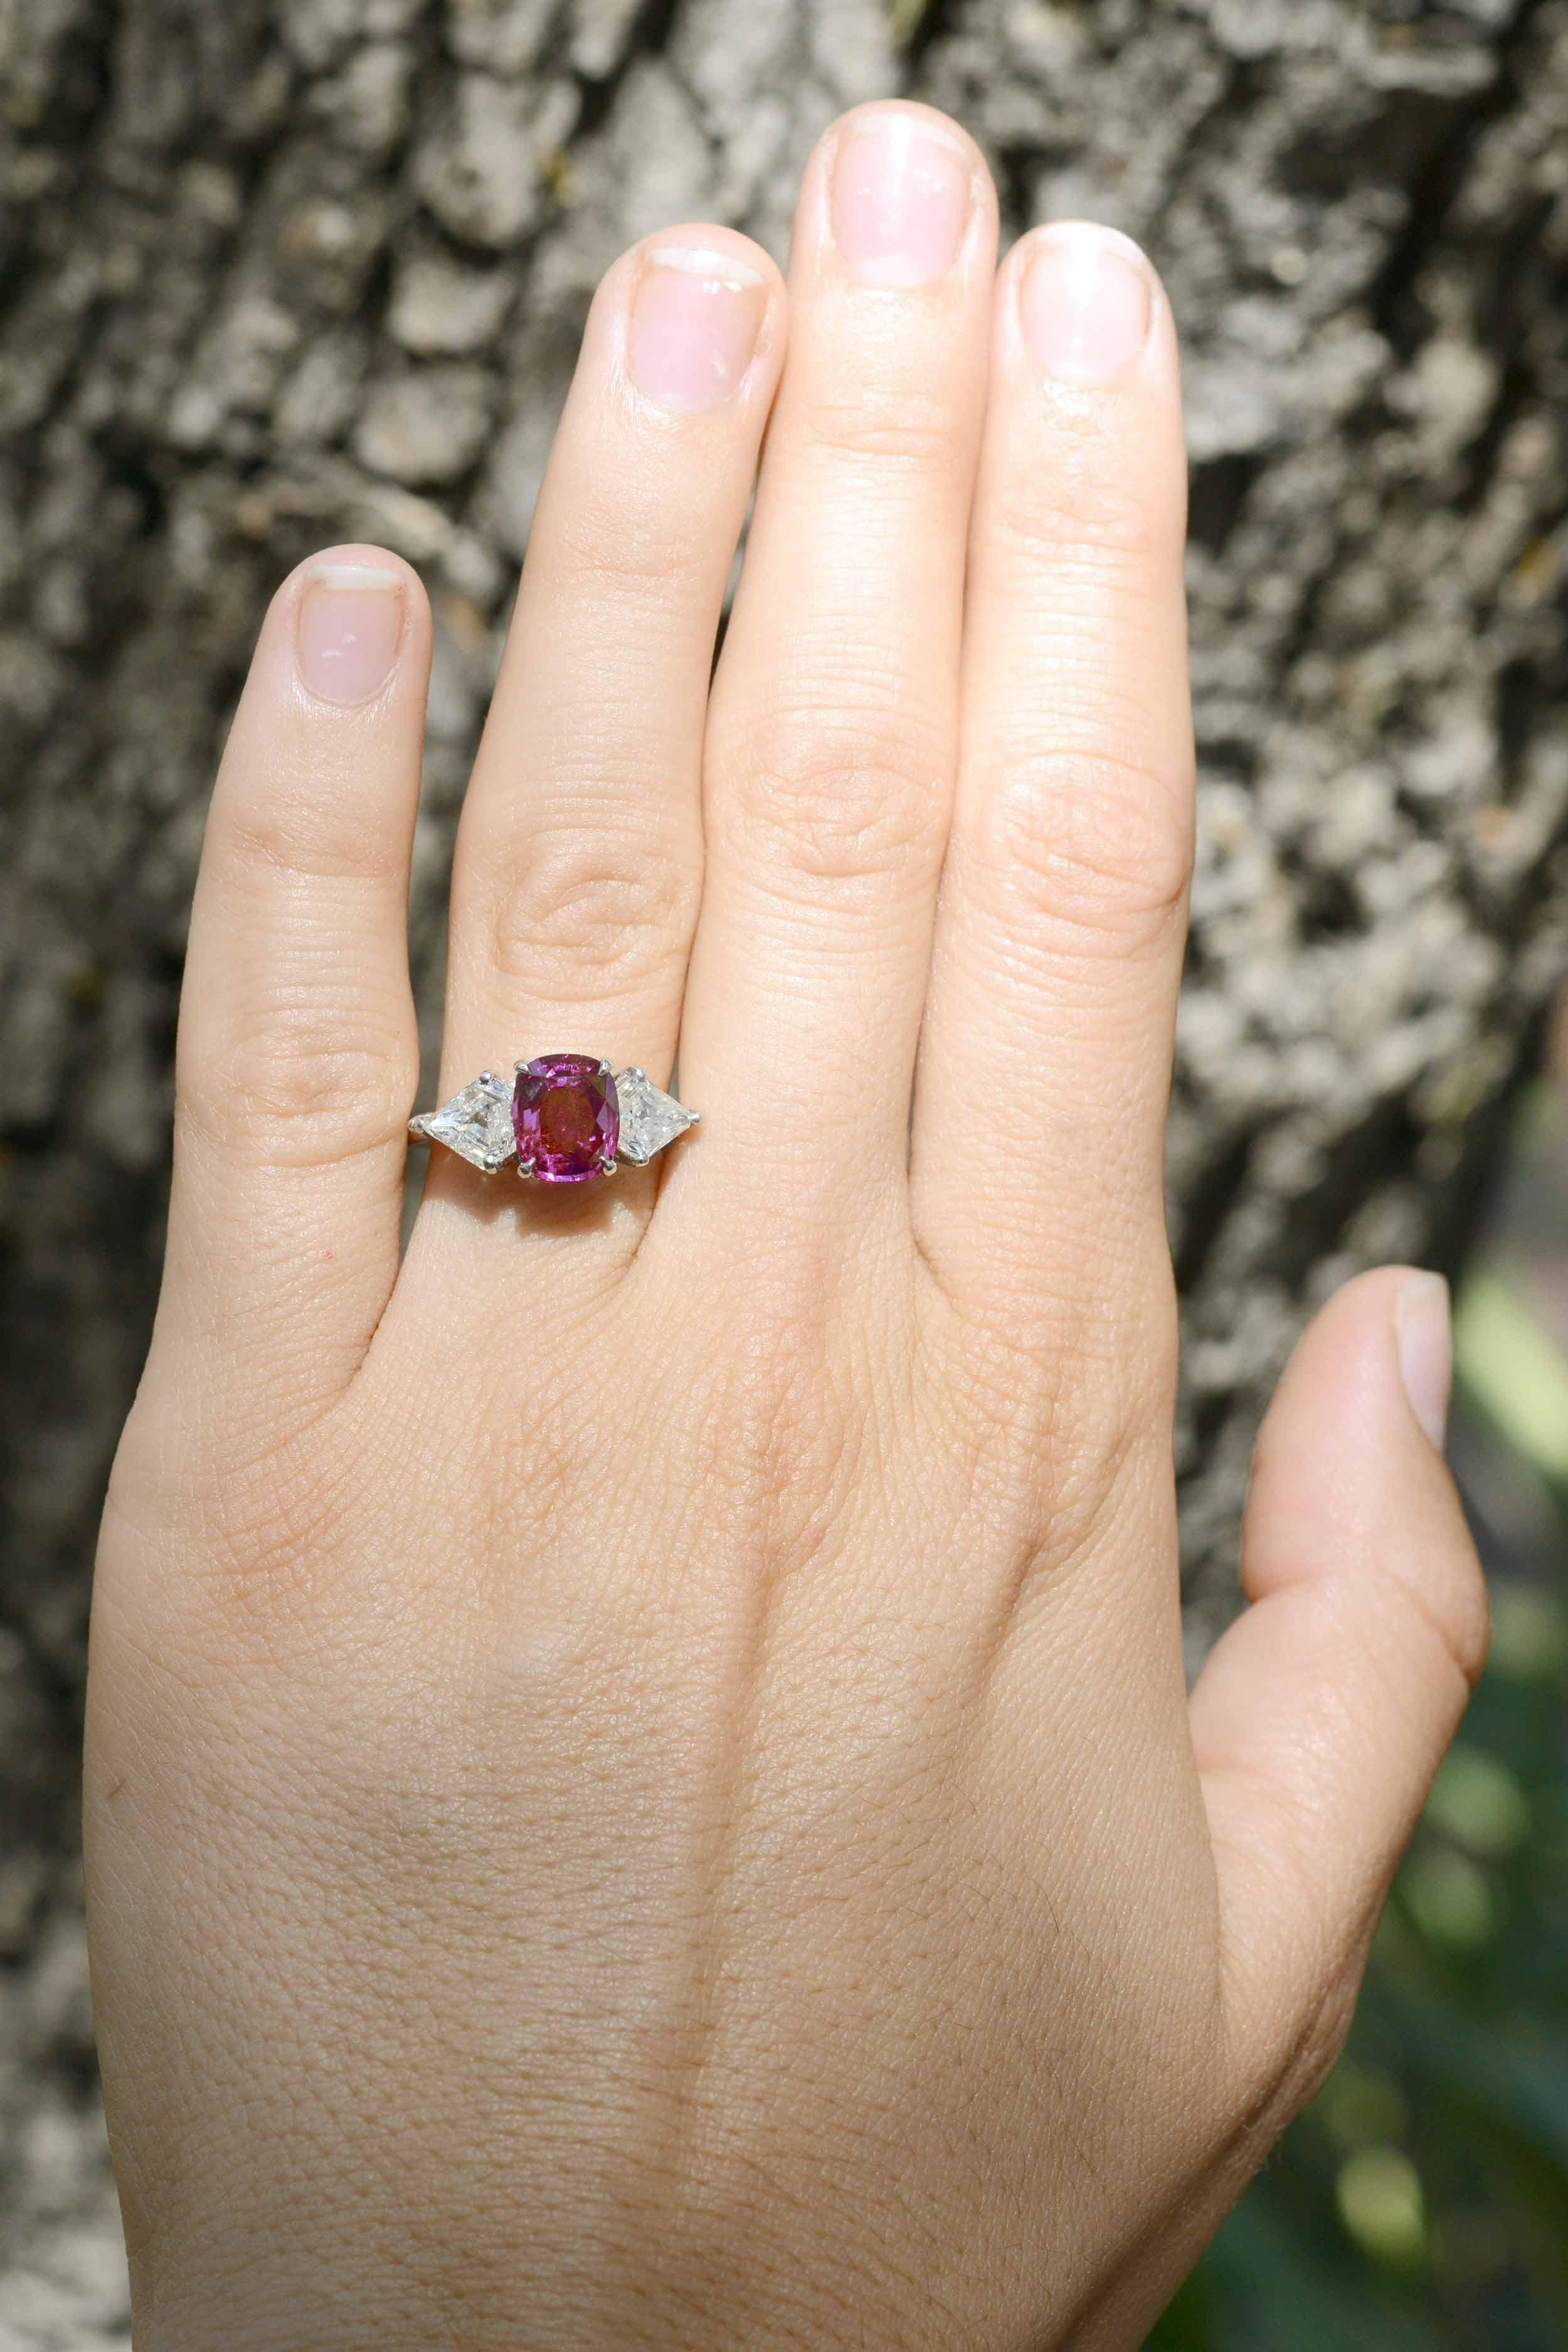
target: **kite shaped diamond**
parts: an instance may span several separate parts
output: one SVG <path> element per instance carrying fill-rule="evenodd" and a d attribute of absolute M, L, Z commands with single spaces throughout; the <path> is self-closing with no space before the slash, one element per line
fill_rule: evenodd
<path fill-rule="evenodd" d="M 418 1139 L 443 1145 L 487 1174 L 494 1173 L 516 1157 L 516 1143 L 512 1121 L 512 1083 L 487 1071 L 433 1112 L 417 1116 L 409 1121 L 410 1134 Z"/>
<path fill-rule="evenodd" d="M 637 1166 L 645 1165 L 660 1150 L 700 1120 L 700 1114 L 682 1106 L 675 1097 L 654 1086 L 642 1069 L 633 1066 L 622 1072 L 616 1081 L 620 1118 L 617 1157 Z"/>

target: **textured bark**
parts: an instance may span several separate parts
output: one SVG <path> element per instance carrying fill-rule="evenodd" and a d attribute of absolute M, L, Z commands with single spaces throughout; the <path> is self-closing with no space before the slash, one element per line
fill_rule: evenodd
<path fill-rule="evenodd" d="M 959 112 L 994 158 L 1010 226 L 1088 210 L 1139 236 L 1163 266 L 1185 335 L 1194 475 L 1194 659 L 1203 773 L 1202 840 L 1172 1140 L 1173 1223 L 1189 1343 L 1179 1444 L 1194 1650 L 1231 1606 L 1236 1508 L 1258 1405 L 1304 1313 L 1349 1270 L 1394 1254 L 1452 1261 L 1497 1141 L 1502 1104 L 1568 950 L 1568 741 L 1563 731 L 1568 351 L 1568 6 L 1501 0 L 0 0 L 0 708 L 12 776 L 0 810 L 5 982 L 0 1007 L 0 1231 L 6 1538 L 0 1575 L 0 2347 L 123 2341 L 123 2290 L 95 2112 L 79 1913 L 74 1788 L 89 1557 L 102 1481 L 153 1308 L 164 1192 L 173 1017 L 185 912 L 214 759 L 270 587 L 313 544 L 361 534 L 398 546 L 429 580 L 439 642 L 412 921 L 422 1001 L 434 1019 L 449 838 L 548 441 L 593 282 L 621 245 L 677 216 L 720 216 L 783 250 L 793 178 L 812 136 L 846 103 L 908 88 Z"/>

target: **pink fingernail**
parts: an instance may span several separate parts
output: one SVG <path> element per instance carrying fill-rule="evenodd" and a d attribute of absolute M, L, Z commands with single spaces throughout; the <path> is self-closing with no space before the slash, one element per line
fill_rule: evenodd
<path fill-rule="evenodd" d="M 1148 339 L 1152 314 L 1152 283 L 1147 262 L 1131 240 L 1096 224 L 1054 226 L 1037 236 L 1019 289 L 1020 314 L 1026 341 L 1037 361 L 1057 378 L 1080 383 L 1103 382 L 1140 355 Z"/>
<path fill-rule="evenodd" d="M 1442 1276 L 1423 1272 L 1409 1278 L 1397 1294 L 1394 1308 L 1395 1339 L 1401 1374 L 1412 1411 L 1433 1446 L 1443 1451 L 1452 1381 L 1452 1322 L 1449 1287 Z"/>
<path fill-rule="evenodd" d="M 689 413 L 712 409 L 731 396 L 751 363 L 766 306 L 766 288 L 760 275 L 728 254 L 703 247 L 659 247 L 650 254 L 637 292 L 629 327 L 627 358 L 632 379 L 647 397 L 670 409 Z"/>
<path fill-rule="evenodd" d="M 311 694 L 334 704 L 350 707 L 368 701 L 383 688 L 395 665 L 404 630 L 404 580 L 401 572 L 383 566 L 324 562 L 313 566 L 297 612 L 297 659 L 301 678 Z"/>
<path fill-rule="evenodd" d="M 878 110 L 852 118 L 838 150 L 833 173 L 832 212 L 835 235 L 842 254 L 864 283 L 878 288 L 913 288 L 943 277 L 957 258 L 972 202 L 973 173 L 967 152 L 921 118 L 895 110 Z"/>

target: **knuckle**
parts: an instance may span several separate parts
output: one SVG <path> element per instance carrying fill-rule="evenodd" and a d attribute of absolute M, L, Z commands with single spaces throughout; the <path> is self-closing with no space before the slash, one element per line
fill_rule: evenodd
<path fill-rule="evenodd" d="M 874 390 L 861 383 L 842 396 L 825 387 L 816 389 L 805 403 L 805 425 L 808 446 L 821 460 L 847 460 L 853 467 L 898 475 L 948 475 L 953 470 L 956 449 L 953 404 L 938 388 L 900 377 Z"/>
<path fill-rule="evenodd" d="M 406 856 L 400 840 L 378 830 L 374 824 L 345 824 L 339 795 L 322 790 L 319 774 L 311 787 L 291 792 L 274 780 L 267 793 L 246 805 L 215 814 L 215 848 L 219 858 L 238 874 L 308 883 L 401 880 Z"/>
<path fill-rule="evenodd" d="M 644 478 L 640 496 L 627 496 L 624 479 L 618 473 L 600 486 L 583 489 L 575 511 L 563 520 L 560 556 L 563 575 L 593 592 L 596 602 L 626 601 L 632 605 L 664 611 L 687 604 L 698 583 L 707 580 L 712 560 L 706 530 L 707 517 L 699 505 L 678 511 L 658 495 L 661 485 L 656 472 Z"/>
<path fill-rule="evenodd" d="M 317 1653 L 331 1641 L 340 1605 L 348 1604 L 353 1549 L 350 1534 L 357 1498 L 356 1472 L 320 1424 L 293 1437 L 224 1461 L 221 1476 L 210 1470 L 190 1516 L 200 1535 L 199 1554 L 181 1590 L 181 1623 L 186 1647 L 201 1654 L 277 1665 L 281 1656 Z"/>
<path fill-rule="evenodd" d="M 1007 761 L 983 787 L 983 856 L 1003 894 L 1024 899 L 1028 914 L 1091 951 L 1098 941 L 1118 952 L 1161 940 L 1184 915 L 1193 856 L 1191 770 L 1170 772 L 1098 751 L 1058 751 Z"/>
<path fill-rule="evenodd" d="M 1422 1650 L 1438 1661 L 1437 1679 L 1425 1686 L 1435 1691 L 1446 1681 L 1453 1727 L 1485 1668 L 1490 1643 L 1490 1606 L 1482 1570 L 1466 1528 L 1467 1556 L 1456 1575 L 1427 1574 L 1419 1580 L 1388 1567 L 1379 1576 L 1356 1580 L 1356 1597 L 1361 1611 L 1374 1612 L 1385 1633 L 1376 1654 L 1387 1681 L 1389 1707 L 1398 1708 L 1409 1689 L 1409 1663 Z M 1321 1589 L 1325 1605 L 1337 1613 L 1347 1610 L 1346 1591 L 1326 1580 Z M 1357 1638 L 1347 1626 L 1346 1641 Z"/>
<path fill-rule="evenodd" d="M 1129 464 L 1120 437 L 1101 439 L 1093 424 L 1083 424 L 1071 436 L 1068 449 L 1054 451 L 1050 462 L 1020 466 L 1007 485 L 1007 495 L 989 504 L 981 551 L 982 562 L 1000 561 L 1009 573 L 1041 573 L 1056 583 L 1130 585 L 1180 563 L 1184 533 L 1180 477 L 1173 472 L 1171 491 L 1152 488 L 1148 467 Z"/>
<path fill-rule="evenodd" d="M 180 1119 L 224 1153 L 240 1152 L 254 1163 L 306 1168 L 378 1148 L 401 1132 L 416 1077 L 412 1055 L 400 1042 L 367 1040 L 364 1024 L 341 1006 L 273 1005 L 265 1017 L 205 1058 L 197 1076 L 181 1083 Z"/>
<path fill-rule="evenodd" d="M 1492 1628 L 1490 1599 L 1479 1560 L 1472 1547 L 1460 1572 L 1434 1606 L 1441 1633 L 1466 1684 L 1473 1690 L 1481 1678 L 1491 1648 Z"/>
<path fill-rule="evenodd" d="M 1130 493 L 1098 488 L 1093 497 L 1081 488 L 1075 499 L 1070 486 L 1060 488 L 1047 506 L 1037 497 L 1020 509 L 1011 509 L 989 520 L 980 559 L 1012 581 L 1048 580 L 1054 597 L 1089 600 L 1099 592 L 1124 595 L 1147 578 L 1152 566 L 1168 552 L 1168 534 L 1162 521 Z"/>
<path fill-rule="evenodd" d="M 989 1283 L 979 1292 L 942 1295 L 940 1359 L 946 1407 L 1001 1515 L 1017 1538 L 1001 1569 L 1016 1599 L 1036 1589 L 1065 1589 L 1085 1570 L 1097 1576 L 1106 1557 L 1141 1547 L 1174 1507 L 1172 1445 L 1179 1340 L 1175 1292 L 1162 1217 L 1148 1206 L 1120 1209 L 1110 1193 L 1100 1202 L 1100 1216 L 1061 1237 L 1075 1271 L 1073 1289 L 1044 1306 L 1038 1290 L 1026 1288 L 1015 1302 Z"/>
<path fill-rule="evenodd" d="M 856 1421 L 845 1409 L 832 1365 L 824 1301 L 833 1294 L 826 1273 L 815 1285 L 778 1265 L 768 1266 L 763 1300 L 736 1301 L 749 1336 L 748 1367 L 716 1367 L 702 1379 L 694 1401 L 710 1491 L 722 1497 L 721 1525 L 731 1533 L 734 1571 L 743 1585 L 761 1573 L 768 1585 L 809 1564 L 821 1549 L 822 1528 L 847 1507 L 864 1465 Z"/>
<path fill-rule="evenodd" d="M 948 805 L 948 761 L 937 752 L 933 728 L 891 709 L 860 712 L 798 707 L 787 715 L 771 715 L 755 725 L 732 762 L 736 782 L 730 798 L 782 863 L 820 880 L 841 881 L 935 864 Z"/>
<path fill-rule="evenodd" d="M 503 978 L 536 992 L 552 992 L 556 973 L 564 991 L 580 999 L 585 987 L 607 996 L 658 978 L 683 962 L 696 907 L 697 876 L 685 862 L 664 849 L 585 828 L 580 832 L 563 830 L 533 837 L 510 878 L 496 913 L 493 942 L 496 963 Z"/>
<path fill-rule="evenodd" d="M 226 1412 L 220 1429 L 169 1433 L 166 1412 L 156 1415 L 157 1427 L 131 1425 L 132 1451 L 116 1465 L 106 1503 L 101 1557 L 107 1585 L 129 1572 L 143 1622 L 154 1629 L 159 1665 L 199 1669 L 205 1685 L 216 1665 L 227 1675 L 237 1662 L 275 1664 L 280 1648 L 313 1645 L 329 1622 L 340 1563 L 348 1557 L 362 1506 L 361 1448 L 342 1442 L 327 1412 L 286 1433 L 277 1428 L 277 1384 L 245 1412 Z M 170 1552 L 169 1528 L 181 1530 L 179 1545 Z"/>
<path fill-rule="evenodd" d="M 1145 1528 L 1169 1492 L 1175 1343 L 1131 1338 L 1125 1317 L 1091 1318 L 1087 1311 L 1055 1324 L 1049 1347 L 990 1310 L 966 1316 L 943 1355 L 948 1391 L 993 1495 L 1010 1497 L 1018 1525 L 1027 1530 L 1026 1580 L 1062 1579 L 1097 1558 L 1126 1530 Z"/>
<path fill-rule="evenodd" d="M 1049 1473 L 1049 1527 L 1045 1556 L 1058 1582 L 1094 1573 L 1097 1565 L 1131 1531 L 1134 1538 L 1147 1528 L 1168 1475 L 1169 1444 L 1163 1427 L 1151 1425 L 1152 1417 L 1145 1401 L 1125 1395 L 1104 1399 L 1087 1412 L 1074 1402 L 1060 1401 L 1041 1456 Z"/>

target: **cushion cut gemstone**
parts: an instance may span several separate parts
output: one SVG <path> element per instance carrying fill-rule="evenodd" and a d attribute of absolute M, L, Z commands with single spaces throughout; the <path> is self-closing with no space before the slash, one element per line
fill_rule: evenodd
<path fill-rule="evenodd" d="M 513 1096 L 512 1117 L 521 1170 L 547 1183 L 577 1182 L 597 1176 L 616 1156 L 619 1132 L 619 1107 L 615 1081 L 606 1065 L 589 1055 L 558 1054 L 536 1057 L 519 1069 Z"/>

